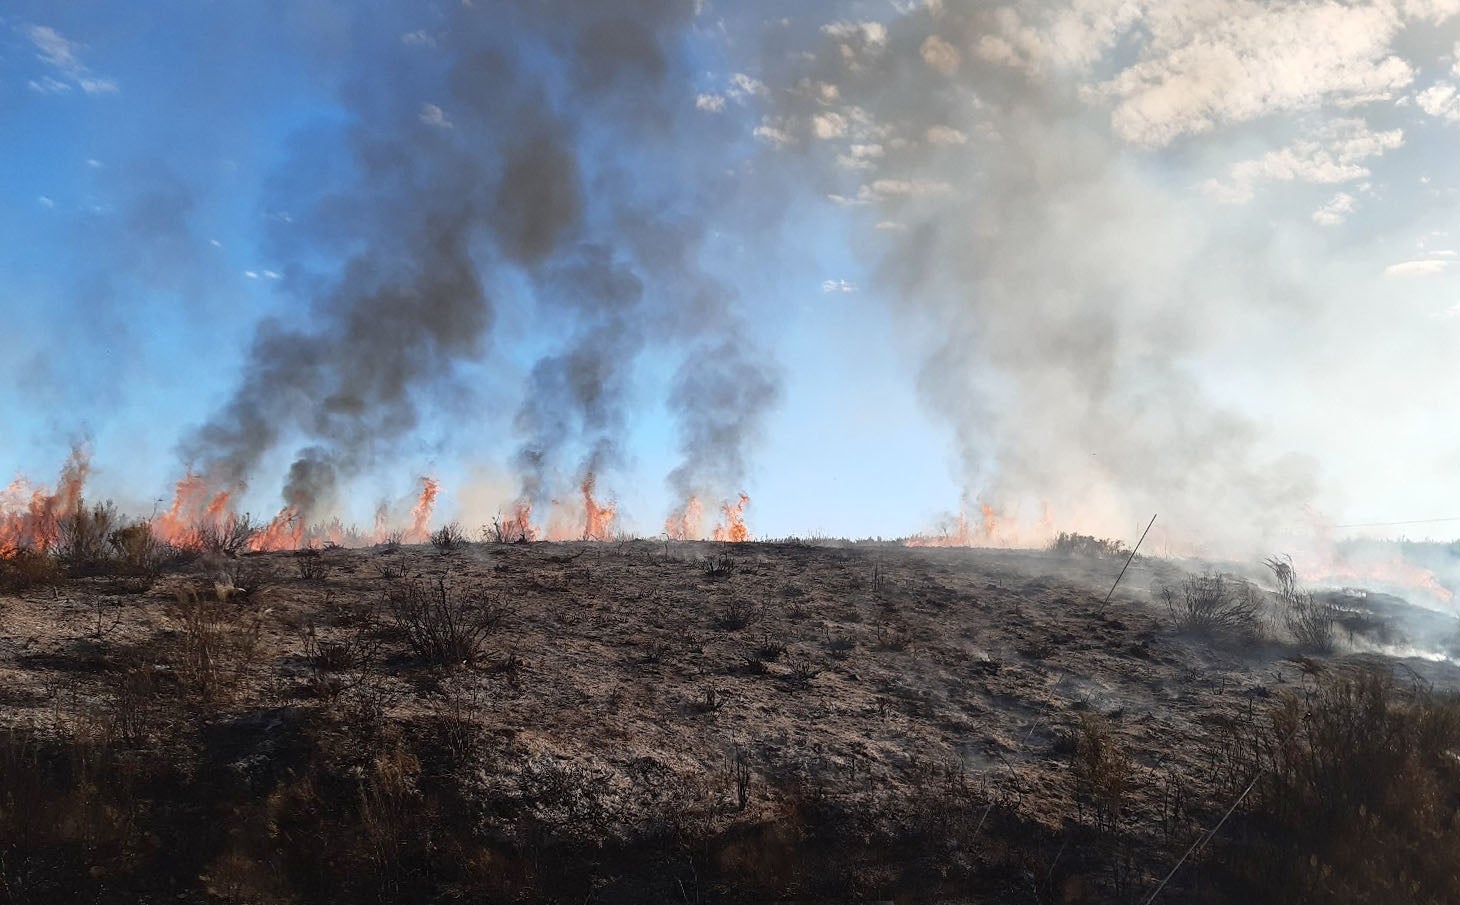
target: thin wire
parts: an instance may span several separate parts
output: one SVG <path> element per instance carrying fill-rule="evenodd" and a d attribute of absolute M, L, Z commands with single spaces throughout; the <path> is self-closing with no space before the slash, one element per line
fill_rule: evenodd
<path fill-rule="evenodd" d="M 1385 527 L 1425 524 L 1460 522 L 1460 517 L 1386 522 L 1360 523 L 1337 525 L 1333 527 L 1342 528 Z"/>
<path fill-rule="evenodd" d="M 1184 862 L 1197 850 L 1202 847 L 1219 831 L 1222 826 L 1255 786 L 1258 776 L 1255 775 L 1249 785 L 1231 806 L 1221 819 L 1209 832 L 1190 847 L 1167 875 L 1144 902 L 1143 905 L 1151 905 L 1162 890 L 1175 875 Z"/>

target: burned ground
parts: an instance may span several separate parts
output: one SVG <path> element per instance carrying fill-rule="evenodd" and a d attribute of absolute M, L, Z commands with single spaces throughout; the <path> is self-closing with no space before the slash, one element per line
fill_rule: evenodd
<path fill-rule="evenodd" d="M 1183 581 L 1181 564 L 1139 559 L 1108 605 L 1101 602 L 1123 559 L 1102 555 L 794 543 L 623 543 L 463 545 L 263 554 L 180 562 L 145 580 L 99 575 L 41 581 L 0 601 L 0 895 L 16 902 L 713 901 L 1145 901 L 1449 901 L 1456 882 L 1438 862 L 1455 855 L 1460 795 L 1449 753 L 1460 738 L 1447 690 L 1458 683 L 1449 663 L 1354 653 L 1303 653 L 1260 618 L 1250 631 L 1200 635 L 1177 631 L 1158 591 Z M 1343 611 L 1340 649 L 1405 640 L 1392 597 Z M 1339 838 L 1296 832 L 1305 808 L 1353 825 Z M 1320 744 L 1363 755 L 1393 781 L 1326 758 Z M 1351 767 L 1374 789 L 1351 796 Z"/>

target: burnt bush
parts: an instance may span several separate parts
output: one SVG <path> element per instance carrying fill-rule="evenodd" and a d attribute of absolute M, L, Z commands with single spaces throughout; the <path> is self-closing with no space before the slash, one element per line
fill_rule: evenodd
<path fill-rule="evenodd" d="M 7 550 L 0 550 L 0 592 L 15 593 L 56 583 L 62 577 L 58 561 L 48 553 L 28 547 L 15 547 Z"/>
<path fill-rule="evenodd" d="M 1236 801 L 1240 783 L 1251 782 L 1251 791 L 1217 855 L 1232 887 L 1253 901 L 1349 903 L 1384 902 L 1440 903 L 1460 901 L 1460 760 L 1460 702 L 1452 695 L 1436 695 L 1421 685 L 1400 685 L 1389 672 L 1323 673 L 1305 690 L 1287 693 L 1265 713 L 1235 730 L 1223 746 L 1232 756 L 1224 798 Z"/>
<path fill-rule="evenodd" d="M 93 574 L 106 570 L 111 558 L 108 540 L 121 526 L 121 519 L 114 505 L 110 502 L 100 503 L 89 507 L 81 500 L 73 514 L 59 521 L 57 526 L 58 540 L 54 551 L 71 575 Z"/>
<path fill-rule="evenodd" d="M 1107 557 L 1127 557 L 1132 551 L 1119 539 L 1097 538 L 1092 535 L 1065 532 L 1061 532 L 1049 545 L 1050 552 L 1072 556 Z"/>
<path fill-rule="evenodd" d="M 1251 583 L 1215 571 L 1186 577 L 1178 589 L 1166 588 L 1162 590 L 1162 597 L 1175 627 L 1179 630 L 1209 636 L 1223 633 L 1250 636 L 1261 634 L 1262 600 Z"/>
<path fill-rule="evenodd" d="M 1301 587 L 1296 572 L 1288 558 L 1271 557 L 1264 563 L 1273 573 L 1278 586 L 1276 595 L 1283 623 L 1297 645 L 1304 649 L 1316 652 L 1329 652 L 1333 650 L 1337 617 L 1333 608 Z"/>
<path fill-rule="evenodd" d="M 196 552 L 218 556 L 237 556 L 249 550 L 251 542 L 261 529 L 253 521 L 249 514 L 231 514 L 219 520 L 198 522 L 191 530 L 190 536 L 182 545 Z"/>
<path fill-rule="evenodd" d="M 433 584 L 415 580 L 394 583 L 386 592 L 386 605 L 396 625 L 405 635 L 413 651 L 424 660 L 437 664 L 473 663 L 482 656 L 487 638 L 498 630 L 510 612 L 508 605 L 482 590 L 462 591 L 449 587 L 445 579 L 437 579 Z"/>
<path fill-rule="evenodd" d="M 429 536 L 430 542 L 435 549 L 444 554 L 452 553 L 464 548 L 468 542 L 465 535 L 458 523 L 453 522 L 443 526 Z"/>

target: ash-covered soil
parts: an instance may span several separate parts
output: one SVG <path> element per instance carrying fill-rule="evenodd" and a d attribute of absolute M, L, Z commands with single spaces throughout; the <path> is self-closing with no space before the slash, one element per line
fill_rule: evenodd
<path fill-rule="evenodd" d="M 472 545 L 448 554 L 429 547 L 200 558 L 147 581 L 95 575 L 0 598 L 0 782 L 0 898 L 19 902 L 84 901 L 1063 902 L 1144 901 L 1241 792 L 1234 727 L 1255 725 L 1283 697 L 1311 694 L 1316 676 L 1374 668 L 1431 691 L 1460 687 L 1460 672 L 1450 662 L 1351 651 L 1408 641 L 1394 598 L 1379 598 L 1334 655 L 1304 655 L 1273 630 L 1265 638 L 1177 633 L 1156 591 L 1182 581 L 1182 564 L 1138 558 L 1107 606 L 1101 601 L 1124 560 L 996 550 L 914 549 L 891 545 L 631 543 Z M 472 662 L 439 663 L 421 654 L 397 619 L 403 588 L 448 595 L 482 636 Z M 1222 833 L 1177 870 L 1157 901 L 1229 901 L 1238 887 L 1223 878 Z"/>

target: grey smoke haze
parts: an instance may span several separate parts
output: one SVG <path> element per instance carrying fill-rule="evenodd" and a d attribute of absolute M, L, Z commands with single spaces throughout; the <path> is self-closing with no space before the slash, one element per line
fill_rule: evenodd
<path fill-rule="evenodd" d="M 1264 255 L 1256 250 L 1244 271 L 1231 264 L 1260 239 L 1236 240 L 1182 196 L 1188 186 L 1166 184 L 1111 133 L 1107 113 L 1088 104 L 1079 81 L 1055 69 L 1032 75 L 967 51 L 998 29 L 996 18 L 972 4 L 939 3 L 894 18 L 884 27 L 834 23 L 813 39 L 810 61 L 773 49 L 778 102 L 762 125 L 773 157 L 811 158 L 822 195 L 864 221 L 876 286 L 927 350 L 918 370 L 923 398 L 952 425 L 967 503 L 985 502 L 1029 526 L 1040 521 L 1044 502 L 1060 527 L 1127 535 L 1158 510 L 1174 535 L 1204 542 L 1261 542 L 1313 498 L 1313 463 L 1264 448 L 1260 422 L 1215 398 L 1203 384 L 1223 331 L 1212 323 L 1214 310 L 1238 322 L 1305 303 L 1286 274 L 1264 272 Z"/>
<path fill-rule="evenodd" d="M 301 305 L 298 317 L 265 322 L 254 339 L 244 378 L 227 404 L 184 447 L 184 455 L 217 486 L 246 486 L 270 451 L 284 444 L 301 444 L 284 489 L 285 500 L 307 523 L 324 515 L 344 480 L 390 458 L 418 424 L 429 399 L 455 387 L 456 368 L 489 354 L 495 307 L 487 288 L 500 268 L 525 273 L 545 332 L 562 338 L 532 367 L 516 422 L 523 439 L 516 460 L 525 496 L 539 499 L 554 493 L 565 455 L 577 454 L 576 477 L 616 464 L 631 370 L 650 330 L 689 350 L 693 391 L 672 393 L 687 442 L 686 457 L 709 461 L 722 495 L 738 490 L 750 430 L 738 436 L 704 431 L 702 405 L 731 402 L 737 424 L 756 421 L 773 394 L 739 397 L 716 382 L 746 379 L 762 356 L 721 338 L 735 334 L 736 316 L 718 301 L 712 317 L 702 312 L 708 282 L 683 239 L 676 238 L 671 287 L 645 234 L 671 235 L 671 219 L 705 215 L 692 193 L 673 202 L 637 196 L 633 167 L 653 166 L 652 157 L 620 163 L 587 153 L 609 133 L 661 152 L 675 147 L 687 154 L 712 134 L 683 128 L 694 109 L 686 78 L 671 78 L 693 2 L 625 0 L 616 3 L 478 4 L 457 9 L 419 40 L 403 43 L 391 24 L 360 23 L 346 53 L 349 73 L 340 95 L 348 112 L 348 161 L 340 161 L 330 132 L 300 134 L 295 157 L 275 180 L 276 250 L 294 262 L 286 276 Z M 693 357 L 705 349 L 723 358 L 701 365 Z M 486 387 L 481 395 L 488 405 L 503 388 Z"/>

